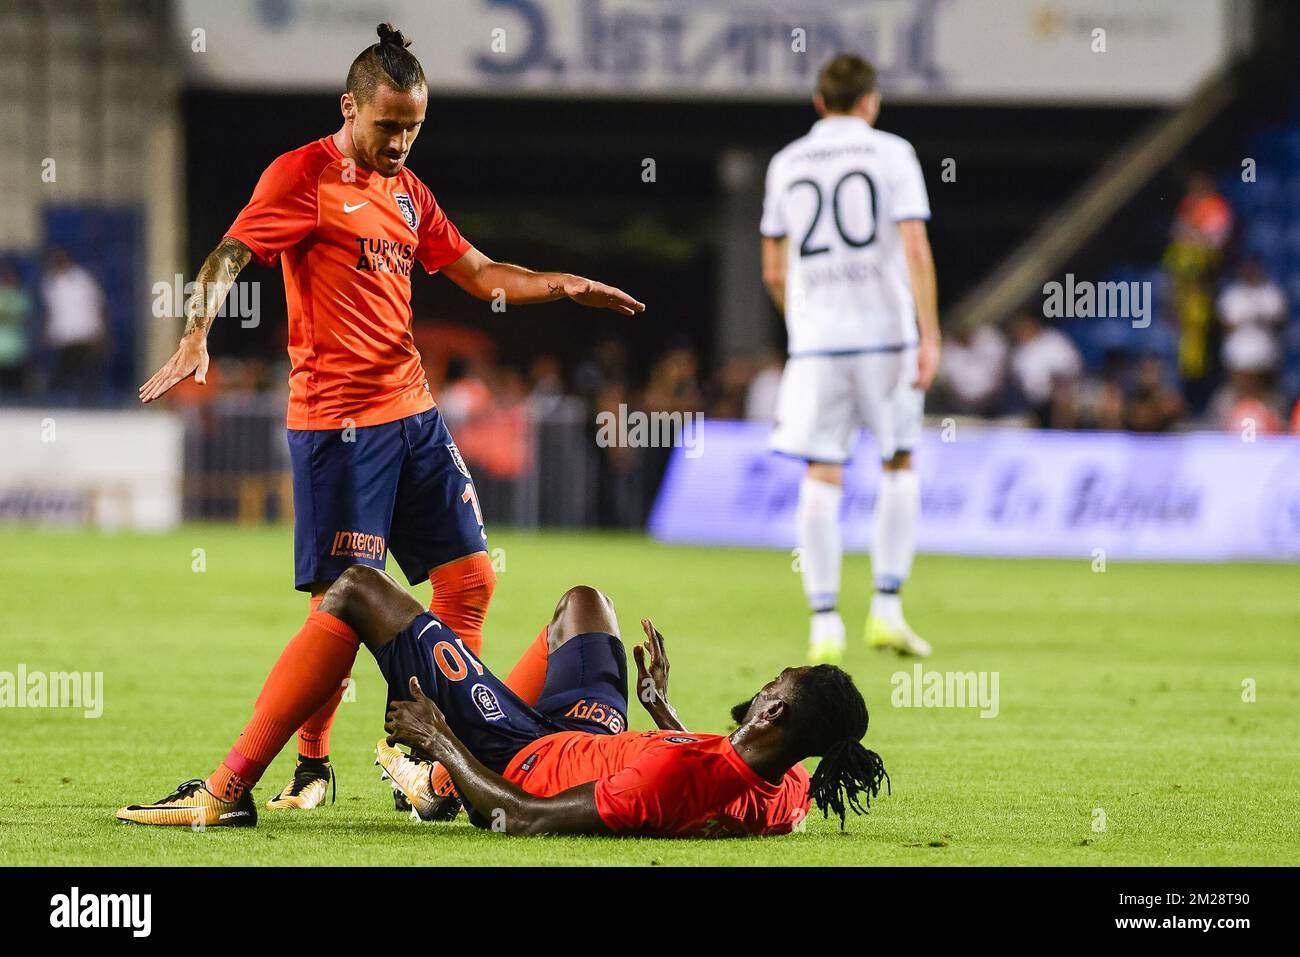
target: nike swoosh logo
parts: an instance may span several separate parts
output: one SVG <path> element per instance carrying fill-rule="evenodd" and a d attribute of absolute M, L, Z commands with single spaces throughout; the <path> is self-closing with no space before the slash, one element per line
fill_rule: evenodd
<path fill-rule="evenodd" d="M 345 202 L 343 205 L 343 211 L 346 213 L 350 213 L 368 204 L 369 201 L 364 201 L 355 205 L 351 205 Z"/>

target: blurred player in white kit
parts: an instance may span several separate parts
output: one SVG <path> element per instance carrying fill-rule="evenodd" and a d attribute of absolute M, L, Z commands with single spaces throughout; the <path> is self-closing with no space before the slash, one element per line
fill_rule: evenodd
<path fill-rule="evenodd" d="M 838 610 L 842 552 L 840 517 L 844 468 L 864 427 L 873 433 L 883 464 L 870 547 L 875 588 L 865 636 L 870 646 L 924 657 L 931 649 L 907 624 L 899 595 L 912 567 L 920 494 L 911 454 L 920 437 L 924 393 L 936 376 L 940 348 L 935 271 L 926 227 L 930 212 L 923 175 L 914 149 L 905 139 L 872 128 L 881 107 L 874 68 L 858 55 L 835 56 L 820 73 L 814 104 L 821 117 L 808 133 L 778 152 L 768 168 L 761 225 L 764 283 L 786 319 L 790 353 L 782 377 L 772 449 L 809 463 L 799 491 L 798 532 L 804 590 L 812 612 L 809 655 L 812 663 L 839 662 L 845 648 L 845 626 Z"/>

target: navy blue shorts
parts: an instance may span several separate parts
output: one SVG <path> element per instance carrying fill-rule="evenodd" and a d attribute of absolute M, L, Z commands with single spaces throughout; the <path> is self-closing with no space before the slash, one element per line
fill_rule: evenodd
<path fill-rule="evenodd" d="M 437 408 L 389 423 L 335 430 L 288 430 L 295 512 L 295 588 L 307 591 L 314 582 L 333 582 L 349 565 L 362 564 L 383 569 L 389 548 L 412 585 L 425 581 L 431 568 L 486 549 L 486 534 L 470 474 Z"/>
<path fill-rule="evenodd" d="M 614 734 L 627 730 L 627 659 L 621 640 L 604 632 L 576 635 L 549 656 L 543 692 L 536 706 L 527 705 L 486 668 L 432 612 L 424 612 L 380 650 L 376 659 L 387 682 L 389 700 L 410 700 L 409 677 L 417 677 L 423 690 L 441 709 L 452 731 L 482 764 L 500 775 L 518 751 L 544 736 L 564 730 Z"/>

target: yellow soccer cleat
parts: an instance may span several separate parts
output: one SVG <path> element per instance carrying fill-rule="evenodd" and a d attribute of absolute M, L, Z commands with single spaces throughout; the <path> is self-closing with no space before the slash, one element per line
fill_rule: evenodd
<path fill-rule="evenodd" d="M 460 801 L 448 774 L 439 763 L 418 760 L 381 739 L 376 746 L 376 764 L 383 769 L 383 778 L 389 779 L 395 792 L 404 798 L 413 816 L 423 821 L 448 821 L 453 819 L 460 810 Z"/>
<path fill-rule="evenodd" d="M 151 805 L 131 805 L 118 809 L 115 818 L 124 823 L 180 827 L 190 827 L 196 831 L 212 827 L 254 827 L 257 820 L 256 806 L 249 791 L 233 802 L 221 800 L 209 791 L 203 779 L 193 779 L 183 783 L 170 795 Z"/>
<path fill-rule="evenodd" d="M 305 762 L 300 760 L 296 767 L 294 776 L 290 783 L 266 803 L 269 810 L 310 810 L 324 803 L 331 784 L 335 779 L 332 767 L 328 762 Z"/>
<path fill-rule="evenodd" d="M 879 650 L 891 650 L 901 655 L 909 655 L 919 657 L 930 656 L 931 646 L 912 631 L 905 621 L 890 622 L 879 616 L 873 615 L 868 617 L 865 630 L 866 643 L 872 648 Z"/>
<path fill-rule="evenodd" d="M 828 641 L 815 641 L 809 644 L 808 661 L 810 665 L 831 664 L 838 664 L 843 660 L 845 650 L 843 642 Z"/>
<path fill-rule="evenodd" d="M 835 609 L 828 609 L 812 613 L 810 621 L 810 630 L 808 660 L 811 665 L 830 664 L 839 664 L 844 655 L 845 645 L 845 627 L 841 616 Z"/>

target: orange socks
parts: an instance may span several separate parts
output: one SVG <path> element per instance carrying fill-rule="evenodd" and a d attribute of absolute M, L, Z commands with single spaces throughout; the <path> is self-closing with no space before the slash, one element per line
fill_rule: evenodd
<path fill-rule="evenodd" d="M 478 552 L 434 568 L 428 574 L 434 590 L 429 610 L 450 627 L 475 656 L 481 655 L 483 639 L 482 631 L 488 608 L 496 584 L 496 574 L 487 552 Z"/>
<path fill-rule="evenodd" d="M 234 801 L 255 785 L 270 763 L 301 724 L 335 695 L 341 695 L 342 680 L 349 674 L 359 648 L 359 639 L 353 630 L 342 621 L 317 609 L 309 615 L 302 629 L 289 643 L 272 669 L 255 704 L 253 715 L 223 763 L 207 780 L 208 790 L 223 800 Z"/>
<path fill-rule="evenodd" d="M 547 641 L 549 626 L 543 626 L 535 640 L 529 646 L 506 678 L 505 683 L 511 690 L 529 705 L 535 705 L 541 696 L 547 675 L 548 645 Z"/>
<path fill-rule="evenodd" d="M 304 722 L 298 732 L 298 752 L 301 757 L 325 760 L 329 756 L 330 732 L 339 705 L 346 690 L 350 673 L 349 667 L 349 674 L 340 682 L 339 686 L 323 705 Z"/>
<path fill-rule="evenodd" d="M 346 677 L 334 695 L 329 698 L 322 707 L 309 717 L 298 731 L 298 751 L 300 756 L 325 760 L 329 756 L 330 732 L 337 709 L 347 686 Z M 316 612 L 324 598 L 323 594 L 310 596 L 309 611 Z"/>

